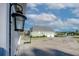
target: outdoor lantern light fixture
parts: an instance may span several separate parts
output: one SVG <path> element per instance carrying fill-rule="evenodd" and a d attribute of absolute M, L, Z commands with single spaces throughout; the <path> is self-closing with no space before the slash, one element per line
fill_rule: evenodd
<path fill-rule="evenodd" d="M 24 25 L 26 18 L 23 14 L 22 10 L 23 12 L 22 6 L 18 5 L 19 4 L 14 4 L 16 8 L 15 11 L 17 12 L 13 13 L 12 12 L 13 22 L 14 20 L 14 25 L 15 31 L 24 31 Z"/>
<path fill-rule="evenodd" d="M 24 31 L 24 25 L 26 17 L 22 14 L 20 13 L 13 13 L 12 16 L 14 21 L 14 25 L 15 31 Z"/>

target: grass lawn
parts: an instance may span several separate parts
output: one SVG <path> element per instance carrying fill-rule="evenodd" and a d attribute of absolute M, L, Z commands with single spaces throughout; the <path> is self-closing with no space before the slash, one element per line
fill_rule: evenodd
<path fill-rule="evenodd" d="M 79 36 L 74 36 L 72 37 L 76 39 L 75 40 L 79 43 Z"/>
<path fill-rule="evenodd" d="M 77 39 L 76 40 L 79 44 L 79 39 Z"/>

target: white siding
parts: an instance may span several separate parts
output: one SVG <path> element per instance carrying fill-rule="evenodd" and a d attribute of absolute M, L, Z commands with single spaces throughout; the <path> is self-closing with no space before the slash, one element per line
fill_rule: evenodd
<path fill-rule="evenodd" d="M 9 55 L 9 4 L 5 3 L 3 3 L 1 4 L 0 2 L 0 48 L 4 48 L 6 50 L 7 54 L 5 55 Z M 13 22 L 13 20 L 11 26 L 12 24 L 12 29 L 11 27 L 12 31 L 11 29 L 12 33 L 12 55 L 15 55 L 17 44 L 19 37 L 19 33 L 15 31 L 14 32 L 14 28 L 13 24 L 14 26 Z M 1 53 L 1 52 L 0 51 L 0 53 Z"/>
<path fill-rule="evenodd" d="M 9 30 L 8 25 L 8 4 L 0 4 L 0 48 L 4 48 L 6 51 L 8 56 L 9 46 L 9 37 L 8 32 L 9 34 L 8 28 Z"/>

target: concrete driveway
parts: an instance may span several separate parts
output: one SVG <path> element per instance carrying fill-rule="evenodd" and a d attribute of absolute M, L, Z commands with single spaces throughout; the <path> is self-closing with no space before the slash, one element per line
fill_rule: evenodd
<path fill-rule="evenodd" d="M 32 40 L 31 44 L 29 43 L 24 44 L 19 46 L 19 47 L 16 54 L 18 56 L 79 56 L 79 45 L 77 41 L 75 39 L 77 38 L 67 37 L 56 37 L 54 38 L 48 38 L 44 40 Z M 41 39 L 41 38 L 40 37 L 40 39 Z"/>

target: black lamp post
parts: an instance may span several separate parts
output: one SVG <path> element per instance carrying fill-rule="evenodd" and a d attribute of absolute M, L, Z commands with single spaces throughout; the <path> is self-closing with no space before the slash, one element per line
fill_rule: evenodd
<path fill-rule="evenodd" d="M 24 23 L 26 18 L 23 14 L 23 10 L 22 6 L 16 3 L 10 3 L 9 10 L 9 54 L 11 57 L 11 17 L 13 17 L 14 25 L 14 30 L 17 31 L 24 31 Z M 15 9 L 15 13 L 12 13 L 12 5 Z"/>
<path fill-rule="evenodd" d="M 24 25 L 26 17 L 22 14 L 17 13 L 13 13 L 12 16 L 14 20 L 14 27 L 15 31 L 24 31 Z"/>

